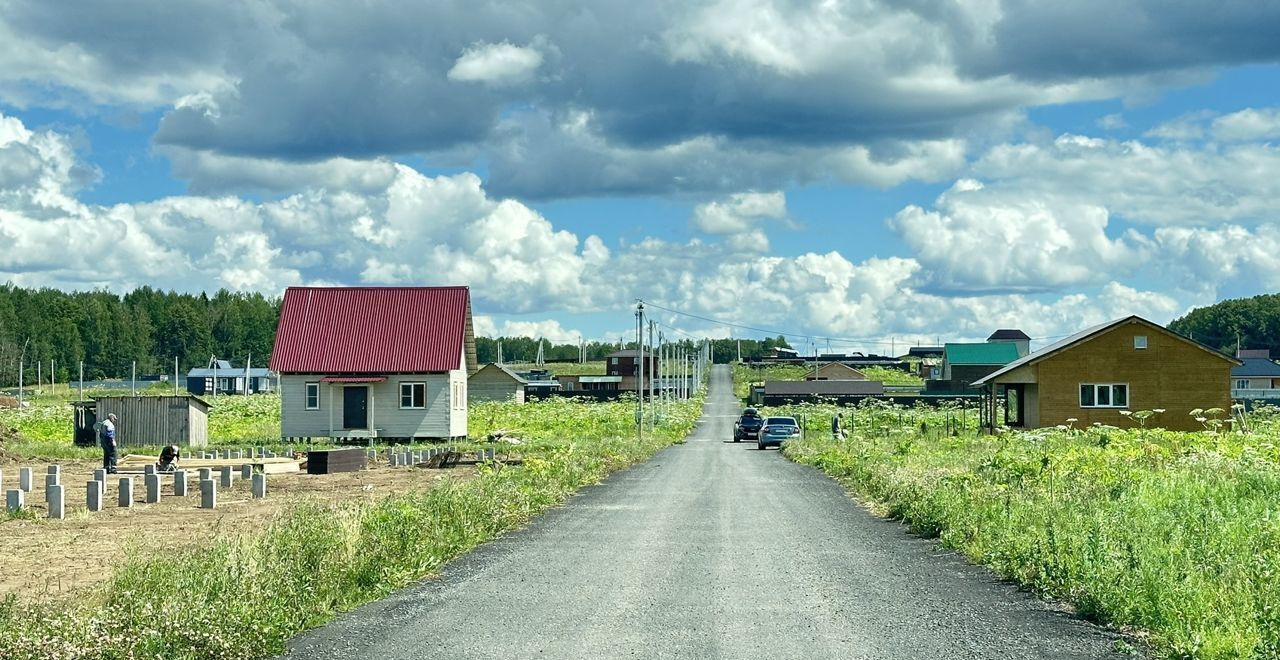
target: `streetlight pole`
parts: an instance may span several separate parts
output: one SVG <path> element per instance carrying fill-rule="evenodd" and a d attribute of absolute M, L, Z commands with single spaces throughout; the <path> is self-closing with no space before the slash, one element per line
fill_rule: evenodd
<path fill-rule="evenodd" d="M 21 409 L 24 399 L 24 390 L 23 388 L 25 356 L 25 352 L 29 343 L 29 336 L 24 343 L 20 356 L 19 371 L 19 386 L 18 390 L 19 406 Z"/>

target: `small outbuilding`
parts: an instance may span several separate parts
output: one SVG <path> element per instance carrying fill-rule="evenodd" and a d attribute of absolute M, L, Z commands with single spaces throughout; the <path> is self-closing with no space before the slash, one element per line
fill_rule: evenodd
<path fill-rule="evenodd" d="M 1240 361 L 1138 316 L 1129 316 L 1089 328 L 1012 362 L 972 383 L 984 391 L 983 424 L 989 431 L 999 424 L 1000 405 L 1003 400 L 1004 425 L 1013 428 L 1036 428 L 1070 424 L 1078 428 L 1097 423 L 1126 427 L 1133 425 L 1121 411 L 1164 410 L 1147 424 L 1172 430 L 1199 430 L 1203 426 L 1189 414 L 1193 409 L 1230 408 L 1230 372 Z"/>
<path fill-rule="evenodd" d="M 469 403 L 489 401 L 513 401 L 517 403 L 525 403 L 525 391 L 528 381 L 517 374 L 508 367 L 494 363 L 490 363 L 471 375 L 468 380 L 468 399 Z"/>
<path fill-rule="evenodd" d="M 74 440 L 77 445 L 92 445 L 97 443 L 95 424 L 113 413 L 117 416 L 116 439 L 118 447 L 177 445 L 181 447 L 206 447 L 208 443 L 208 423 L 209 403 L 198 397 L 186 395 L 158 396 L 101 396 L 87 402 L 74 402 Z"/>
<path fill-rule="evenodd" d="M 795 381 L 766 381 L 758 394 L 759 400 L 752 403 L 765 406 L 784 405 L 821 401 L 833 402 L 842 405 L 856 404 L 866 398 L 883 396 L 885 392 L 883 383 L 879 381 L 870 381 L 865 380 L 817 380 Z"/>
<path fill-rule="evenodd" d="M 805 380 L 858 381 L 864 381 L 868 379 L 862 371 L 838 362 L 833 362 L 821 366 L 805 376 Z"/>

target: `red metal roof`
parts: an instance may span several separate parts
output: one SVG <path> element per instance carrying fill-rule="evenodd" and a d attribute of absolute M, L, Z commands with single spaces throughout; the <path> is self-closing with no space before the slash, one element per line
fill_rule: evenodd
<path fill-rule="evenodd" d="M 465 335 L 470 321 L 469 290 L 465 287 L 289 287 L 285 293 L 270 368 L 278 373 L 329 373 L 333 374 L 441 372 L 467 367 L 461 363 Z"/>

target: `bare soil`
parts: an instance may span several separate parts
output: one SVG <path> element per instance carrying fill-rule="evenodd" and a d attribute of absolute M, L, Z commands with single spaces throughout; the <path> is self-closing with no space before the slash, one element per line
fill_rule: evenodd
<path fill-rule="evenodd" d="M 12 593 L 23 599 L 68 594 L 103 582 L 130 553 L 154 553 L 177 548 L 198 547 L 215 539 L 232 537 L 260 529 L 292 505 L 308 501 L 327 502 L 380 499 L 394 494 L 428 489 L 449 476 L 466 478 L 475 474 L 475 465 L 464 464 L 446 469 L 390 468 L 384 463 L 361 472 L 309 476 L 305 472 L 268 475 L 268 498 L 251 499 L 249 483 L 239 479 L 230 490 L 219 488 L 216 510 L 199 509 L 199 489 L 193 473 L 187 497 L 175 497 L 171 477 L 164 480 L 160 503 L 144 504 L 145 492 L 142 475 L 109 475 L 103 509 L 93 514 L 87 510 L 86 483 L 101 464 L 93 461 L 59 461 L 66 496 L 65 519 L 48 520 L 44 481 L 49 463 L 18 462 L 0 454 L 4 489 L 18 488 L 20 466 L 33 468 L 33 488 L 26 496 L 26 505 L 35 519 L 8 518 L 0 507 L 0 599 Z M 118 506 L 118 476 L 135 476 L 133 507 L 124 508 Z"/>

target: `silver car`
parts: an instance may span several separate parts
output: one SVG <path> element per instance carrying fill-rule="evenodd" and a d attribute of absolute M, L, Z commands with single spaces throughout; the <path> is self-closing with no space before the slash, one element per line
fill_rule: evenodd
<path fill-rule="evenodd" d="M 767 417 L 757 439 L 757 448 L 762 450 L 770 445 L 781 446 L 785 441 L 800 438 L 801 430 L 794 417 Z"/>

